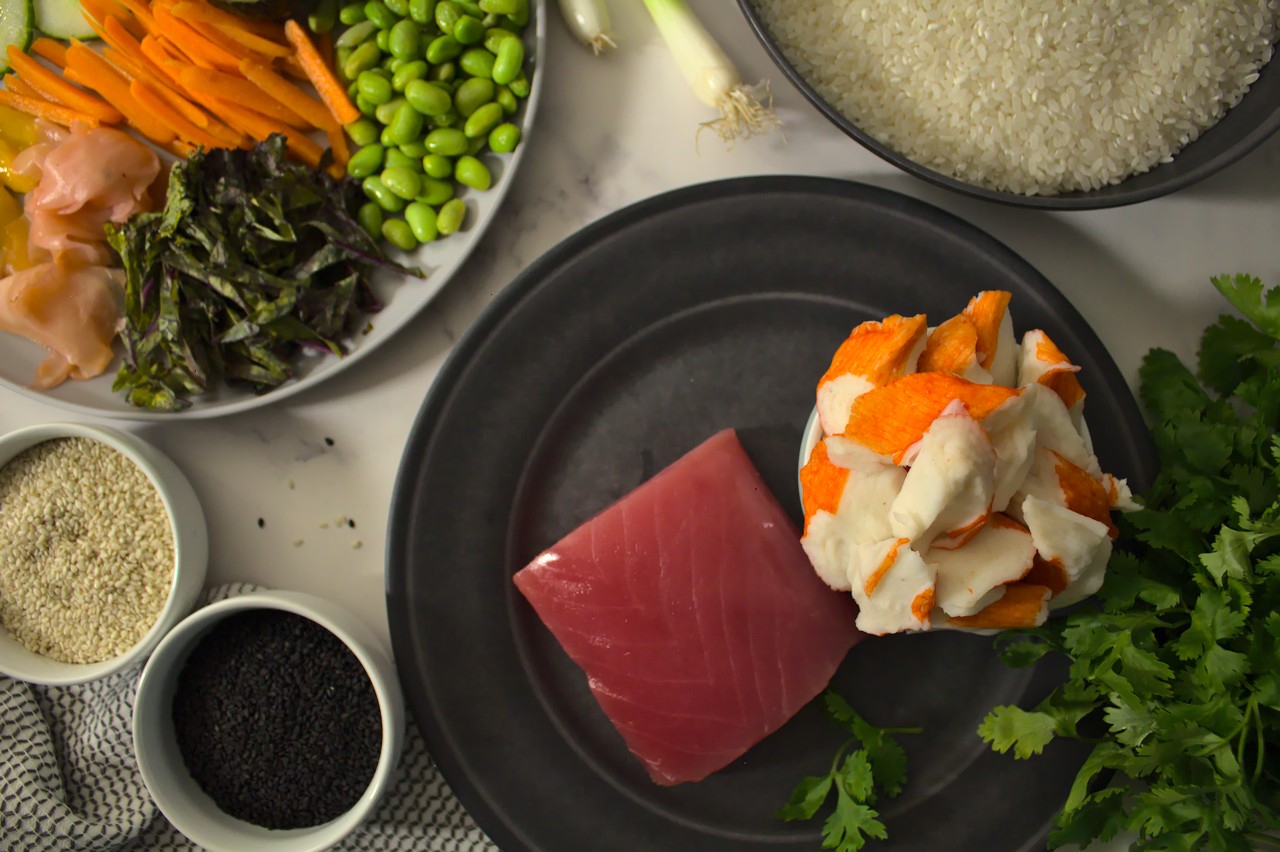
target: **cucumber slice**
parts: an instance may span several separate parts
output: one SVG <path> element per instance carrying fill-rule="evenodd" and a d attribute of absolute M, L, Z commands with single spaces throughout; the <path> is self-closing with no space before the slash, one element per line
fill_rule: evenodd
<path fill-rule="evenodd" d="M 32 0 L 35 28 L 54 38 L 64 39 L 75 38 L 83 40 L 96 38 L 96 33 L 89 25 L 83 13 L 79 0 Z"/>
<path fill-rule="evenodd" d="M 0 71 L 8 71 L 10 67 L 7 57 L 7 47 L 13 45 L 24 51 L 28 48 L 33 38 L 33 11 L 32 0 L 0 0 Z"/>

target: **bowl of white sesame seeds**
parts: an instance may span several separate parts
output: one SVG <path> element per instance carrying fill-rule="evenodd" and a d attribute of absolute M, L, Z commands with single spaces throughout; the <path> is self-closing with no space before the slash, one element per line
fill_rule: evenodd
<path fill-rule="evenodd" d="M 90 681 L 140 665 L 162 637 L 191 609 L 204 583 L 209 542 L 203 512 L 190 483 L 176 465 L 156 448 L 131 433 L 85 424 L 62 423 L 32 426 L 0 437 L 0 673 L 35 684 L 64 685 Z"/>

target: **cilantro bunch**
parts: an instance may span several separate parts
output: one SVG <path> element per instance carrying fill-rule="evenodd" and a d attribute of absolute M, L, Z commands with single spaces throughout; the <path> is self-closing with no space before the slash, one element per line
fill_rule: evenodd
<path fill-rule="evenodd" d="M 1166 350 L 1151 350 L 1141 366 L 1140 397 L 1149 414 L 1161 470 L 1141 510 L 1121 518 L 1122 538 L 1094 607 L 997 641 L 1006 664 L 1022 667 L 1053 651 L 1071 657 L 1069 679 L 1036 708 L 996 707 L 978 731 L 996 750 L 1030 758 L 1056 737 L 1086 738 L 1090 725 L 1102 732 L 1074 783 L 1049 842 L 1055 846 L 1111 839 L 1123 830 L 1137 834 L 1134 849 L 1168 850 L 1280 848 L 1280 749 L 1280 437 L 1280 288 L 1265 290 L 1259 279 L 1240 275 L 1212 281 L 1245 318 L 1223 316 L 1203 333 L 1195 372 Z"/>
<path fill-rule="evenodd" d="M 823 848 L 844 852 L 856 852 L 864 846 L 868 838 L 887 839 L 887 830 L 873 806 L 877 789 L 892 798 L 898 796 L 906 780 L 907 758 L 902 746 L 890 735 L 921 732 L 919 728 L 878 728 L 859 716 L 845 699 L 829 688 L 821 696 L 824 708 L 831 719 L 853 734 L 838 750 L 827 775 L 806 777 L 800 782 L 788 803 L 777 812 L 778 818 L 789 821 L 811 819 L 828 799 L 832 790 L 836 791 L 836 806 L 823 825 Z M 856 743 L 860 748 L 849 751 Z"/>

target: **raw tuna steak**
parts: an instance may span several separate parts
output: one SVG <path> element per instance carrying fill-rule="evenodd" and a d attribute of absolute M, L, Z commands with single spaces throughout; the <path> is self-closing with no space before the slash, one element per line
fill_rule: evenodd
<path fill-rule="evenodd" d="M 548 549 L 515 575 L 514 582 L 570 656 L 584 670 L 597 701 L 656 783 L 666 785 L 698 780 L 723 767 L 779 727 L 825 687 L 848 650 L 861 636 L 854 626 L 856 612 L 848 596 L 833 592 L 816 577 L 798 541 L 798 532 L 765 485 L 731 429 L 715 435 Z"/>

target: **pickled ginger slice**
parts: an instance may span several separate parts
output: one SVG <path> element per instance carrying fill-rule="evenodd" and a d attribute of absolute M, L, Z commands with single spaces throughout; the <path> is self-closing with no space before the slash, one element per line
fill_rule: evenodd
<path fill-rule="evenodd" d="M 770 493 L 731 429 L 718 433 L 563 538 L 516 573 L 513 582 L 568 655 L 584 670 L 588 687 L 629 748 L 657 784 L 669 785 L 698 780 L 740 758 L 750 747 L 780 727 L 824 688 L 850 647 L 860 639 L 853 600 L 827 588 L 810 567 L 789 517 Z"/>
<path fill-rule="evenodd" d="M 923 314 L 909 318 L 893 314 L 882 321 L 867 321 L 856 327 L 836 351 L 830 366 L 817 384 L 817 406 L 823 431 L 829 435 L 838 435 L 844 430 L 853 401 L 868 390 L 885 385 L 916 370 L 918 360 L 925 343 L 926 319 Z"/>
<path fill-rule="evenodd" d="M 928 629 L 936 595 L 936 569 L 927 563 L 904 537 L 855 548 L 850 574 L 852 596 L 858 605 L 857 628 L 865 633 L 879 635 Z"/>

